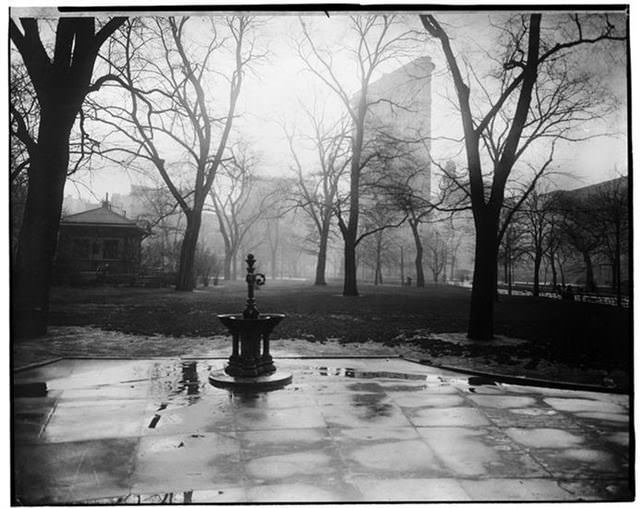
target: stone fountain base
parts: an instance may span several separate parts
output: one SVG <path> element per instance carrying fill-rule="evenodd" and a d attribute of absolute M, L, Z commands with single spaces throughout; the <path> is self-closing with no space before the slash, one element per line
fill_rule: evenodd
<path fill-rule="evenodd" d="M 253 377 L 236 377 L 228 375 L 224 370 L 221 370 L 210 373 L 209 378 L 210 384 L 216 387 L 230 389 L 236 391 L 266 391 L 278 389 L 284 387 L 292 382 L 292 374 L 285 372 L 275 372 L 271 374 Z"/>
<path fill-rule="evenodd" d="M 225 314 L 217 316 L 232 334 L 232 353 L 224 370 L 217 371 L 210 374 L 209 381 L 215 387 L 241 391 L 266 391 L 278 389 L 292 382 L 292 375 L 288 373 L 276 372 L 276 367 L 270 353 L 269 338 L 273 328 L 286 316 L 282 314 L 259 314 L 254 318 L 247 318 L 242 314 Z"/>
<path fill-rule="evenodd" d="M 227 365 L 224 370 L 210 374 L 209 381 L 214 386 L 233 390 L 254 391 L 267 391 L 277 389 L 291 383 L 292 375 L 287 373 L 277 373 L 270 351 L 269 338 L 272 331 L 285 316 L 284 314 L 261 314 L 255 304 L 254 289 L 264 284 L 266 280 L 264 274 L 254 272 L 255 257 L 249 253 L 246 260 L 247 266 L 247 274 L 246 279 L 248 292 L 247 305 L 242 314 L 221 314 L 217 316 L 232 335 L 232 352 Z"/>

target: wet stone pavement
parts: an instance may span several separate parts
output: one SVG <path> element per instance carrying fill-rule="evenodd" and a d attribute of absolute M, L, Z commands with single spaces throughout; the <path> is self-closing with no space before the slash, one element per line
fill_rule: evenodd
<path fill-rule="evenodd" d="M 258 394 L 228 392 L 208 384 L 209 371 L 223 368 L 226 359 L 142 359 L 138 360 L 63 360 L 14 373 L 15 386 L 24 389 L 46 382 L 46 397 L 34 390 L 14 398 L 14 501 L 20 504 L 169 503 L 443 501 L 534 501 L 631 500 L 629 461 L 629 396 L 495 384 L 393 358 L 276 359 L 277 368 L 293 373 L 293 383 L 281 390 Z"/>

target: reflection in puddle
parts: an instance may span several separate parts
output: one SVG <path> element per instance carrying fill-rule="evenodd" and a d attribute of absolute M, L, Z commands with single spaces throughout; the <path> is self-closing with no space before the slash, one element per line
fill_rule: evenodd
<path fill-rule="evenodd" d="M 134 494 L 108 498 L 104 498 L 83 502 L 83 504 L 95 504 L 100 505 L 105 504 L 113 504 L 117 505 L 128 504 L 154 504 L 158 505 L 167 504 L 189 504 L 193 502 L 193 491 L 187 491 L 183 492 L 175 492 L 156 494 L 148 494 L 144 495 Z"/>
<path fill-rule="evenodd" d="M 196 366 L 197 365 L 195 361 L 182 363 L 182 378 L 178 385 L 179 387 L 178 394 L 186 389 L 187 395 L 199 395 L 199 381 Z"/>
<path fill-rule="evenodd" d="M 149 424 L 148 428 L 152 428 L 151 429 L 155 428 L 161 416 L 156 414 L 157 415 L 154 415 L 150 423 Z"/>
<path fill-rule="evenodd" d="M 361 417 L 364 419 L 368 420 L 376 418 L 392 416 L 391 415 L 393 411 L 393 407 L 390 403 L 385 403 L 382 401 L 388 397 L 385 394 L 370 393 L 366 394 L 353 394 L 353 406 L 359 408 L 364 409 L 364 413 Z"/>
<path fill-rule="evenodd" d="M 381 371 L 362 371 L 351 368 L 338 368 L 318 367 L 317 370 L 321 376 L 342 376 L 352 378 L 363 378 L 367 379 L 376 378 L 398 379 L 415 380 L 426 380 L 427 376 L 423 375 L 404 373 Z"/>
<path fill-rule="evenodd" d="M 169 396 L 184 395 L 199 398 L 204 385 L 200 380 L 204 373 L 198 373 L 198 368 L 210 368 L 206 363 L 200 365 L 195 361 L 191 360 L 189 361 L 169 362 L 158 362 L 153 365 L 149 372 L 149 377 L 152 383 L 152 392 L 160 395 L 165 394 Z"/>

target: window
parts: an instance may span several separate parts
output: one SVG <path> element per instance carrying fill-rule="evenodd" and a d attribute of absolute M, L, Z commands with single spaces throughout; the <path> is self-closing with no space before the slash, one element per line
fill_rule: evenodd
<path fill-rule="evenodd" d="M 111 240 L 103 240 L 103 259 L 119 259 L 119 240 L 109 239 Z"/>

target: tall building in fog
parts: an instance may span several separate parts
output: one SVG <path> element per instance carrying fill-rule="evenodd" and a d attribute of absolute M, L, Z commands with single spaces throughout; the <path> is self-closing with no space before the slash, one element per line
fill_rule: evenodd
<path fill-rule="evenodd" d="M 368 93 L 368 101 L 371 105 L 367 122 L 367 137 L 374 136 L 378 133 L 387 133 L 381 137 L 391 140 L 397 139 L 407 150 L 411 150 L 411 157 L 416 163 L 416 169 L 420 172 L 413 182 L 419 191 L 427 200 L 430 195 L 431 189 L 430 160 L 431 110 L 431 82 L 434 65 L 429 56 L 418 58 L 399 68 L 384 75 L 369 86 Z"/>

